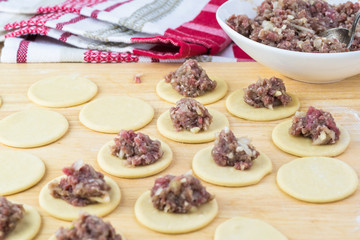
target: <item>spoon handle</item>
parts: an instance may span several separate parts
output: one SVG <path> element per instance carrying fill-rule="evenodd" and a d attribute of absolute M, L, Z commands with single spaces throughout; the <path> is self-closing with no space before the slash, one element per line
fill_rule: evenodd
<path fill-rule="evenodd" d="M 351 37 L 349 42 L 347 46 L 347 48 L 351 48 L 349 47 L 351 46 L 355 35 L 356 29 L 358 22 L 360 19 L 360 10 L 356 15 L 352 26 L 349 35 L 350 33 L 350 37 Z"/>

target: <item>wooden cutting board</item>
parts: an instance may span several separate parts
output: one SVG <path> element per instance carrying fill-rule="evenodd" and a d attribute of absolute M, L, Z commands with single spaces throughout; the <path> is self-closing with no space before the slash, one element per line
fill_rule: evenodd
<path fill-rule="evenodd" d="M 229 119 L 231 128 L 237 136 L 248 136 L 253 140 L 253 144 L 273 160 L 273 172 L 256 185 L 239 188 L 218 187 L 210 184 L 206 184 L 208 191 L 215 194 L 220 207 L 218 216 L 210 225 L 199 231 L 187 234 L 177 235 L 160 234 L 149 230 L 139 224 L 134 217 L 133 209 L 136 199 L 145 191 L 151 188 L 154 180 L 157 176 L 169 173 L 178 175 L 190 171 L 192 158 L 197 151 L 211 144 L 180 144 L 162 137 L 156 130 L 156 119 L 164 111 L 173 106 L 158 98 L 155 92 L 155 85 L 168 72 L 175 69 L 180 64 L 137 64 L 0 64 L 0 94 L 3 99 L 3 105 L 0 109 L 0 119 L 18 111 L 33 108 L 43 108 L 30 102 L 27 97 L 27 91 L 31 84 L 38 80 L 56 75 L 76 73 L 87 76 L 99 86 L 99 92 L 96 98 L 111 95 L 126 95 L 138 97 L 150 103 L 155 109 L 155 116 L 151 123 L 142 129 L 143 132 L 167 142 L 174 152 L 174 160 L 170 167 L 159 175 L 142 179 L 128 180 L 114 177 L 122 191 L 122 201 L 115 211 L 105 218 L 121 231 L 128 240 L 145 239 L 150 240 L 175 239 L 188 240 L 211 239 L 217 226 L 231 217 L 242 216 L 261 219 L 271 224 L 291 239 L 298 240 L 343 239 L 351 240 L 360 239 L 360 190 L 343 201 L 326 204 L 312 204 L 295 200 L 279 190 L 275 181 L 276 173 L 280 166 L 296 158 L 277 149 L 271 141 L 271 130 L 280 121 L 264 122 L 255 122 L 239 119 L 230 115 L 225 108 L 225 98 L 209 107 L 222 111 Z M 16 149 L 37 155 L 46 163 L 47 171 L 42 181 L 29 190 L 10 196 L 9 199 L 34 206 L 39 210 L 43 220 L 42 228 L 36 239 L 47 239 L 61 226 L 69 226 L 68 222 L 58 220 L 50 216 L 40 209 L 38 202 L 38 194 L 42 186 L 52 179 L 62 174 L 61 169 L 79 159 L 91 164 L 99 170 L 96 160 L 97 153 L 103 144 L 114 138 L 115 134 L 106 134 L 95 132 L 81 125 L 78 119 L 79 110 L 84 106 L 52 109 L 65 115 L 70 124 L 70 129 L 64 137 L 56 142 L 46 146 L 32 149 Z M 338 157 L 353 167 L 360 175 L 360 75 L 337 83 L 319 85 L 303 83 L 284 78 L 288 91 L 298 95 L 301 101 L 301 109 L 306 109 L 311 105 L 332 112 L 336 120 L 351 133 L 351 144 L 347 151 Z M 229 93 L 246 86 L 262 77 L 281 76 L 275 72 L 256 63 L 203 63 L 202 65 L 210 75 L 225 79 L 229 86 Z M 141 84 L 135 84 L 132 79 L 136 73 L 143 73 Z M 9 149 L 11 148 L 0 144 L 0 149 Z"/>

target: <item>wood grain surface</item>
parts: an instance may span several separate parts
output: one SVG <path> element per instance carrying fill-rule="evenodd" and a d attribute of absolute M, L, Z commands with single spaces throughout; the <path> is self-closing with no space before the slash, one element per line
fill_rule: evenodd
<path fill-rule="evenodd" d="M 18 111 L 33 108 L 41 108 L 28 100 L 27 91 L 31 84 L 41 79 L 57 75 L 74 73 L 86 76 L 95 82 L 99 88 L 99 93 L 95 98 L 112 95 L 126 95 L 138 97 L 150 103 L 155 108 L 155 116 L 151 123 L 140 131 L 168 142 L 174 153 L 174 160 L 168 169 L 156 176 L 140 179 L 129 180 L 113 177 L 121 188 L 122 200 L 117 209 L 105 218 L 121 231 L 128 240 L 145 239 L 149 240 L 182 239 L 190 240 L 213 239 L 214 231 L 219 224 L 234 216 L 241 216 L 261 219 L 273 225 L 290 239 L 298 240 L 343 239 L 351 240 L 360 239 L 360 190 L 346 199 L 338 202 L 325 204 L 314 204 L 298 201 L 281 192 L 275 182 L 276 173 L 280 166 L 296 158 L 277 149 L 271 141 L 271 130 L 280 121 L 262 122 L 255 122 L 239 119 L 228 113 L 225 108 L 225 99 L 207 106 L 222 111 L 229 118 L 231 128 L 237 136 L 248 136 L 253 140 L 253 144 L 273 160 L 273 172 L 256 185 L 238 188 L 220 187 L 205 183 L 209 192 L 215 193 L 220 209 L 217 218 L 208 226 L 193 233 L 177 235 L 167 235 L 154 232 L 140 225 L 134 217 L 133 209 L 136 199 L 145 191 L 151 188 L 154 180 L 157 176 L 169 173 L 178 175 L 190 171 L 192 158 L 197 151 L 211 144 L 180 144 L 162 137 L 156 130 L 156 120 L 161 113 L 173 106 L 158 98 L 155 92 L 155 85 L 168 72 L 175 69 L 180 64 L 137 64 L 0 64 L 0 94 L 4 102 L 0 110 L 0 119 Z M 71 125 L 66 135 L 56 142 L 43 147 L 28 149 L 15 149 L 37 155 L 46 163 L 46 174 L 40 183 L 26 191 L 10 196 L 9 199 L 34 206 L 41 214 L 43 223 L 41 230 L 36 239 L 47 239 L 61 226 L 68 226 L 69 222 L 60 221 L 50 216 L 40 209 L 38 202 L 38 194 L 42 186 L 52 179 L 62 174 L 61 169 L 79 159 L 91 164 L 99 171 L 96 161 L 97 151 L 116 135 L 95 132 L 85 127 L 79 122 L 78 115 L 82 105 L 76 107 L 51 109 L 64 115 Z M 352 140 L 349 149 L 338 157 L 353 167 L 360 175 L 360 75 L 337 83 L 319 85 L 303 83 L 284 78 L 288 91 L 300 96 L 301 109 L 306 109 L 311 105 L 332 112 L 336 120 L 350 132 Z M 256 63 L 203 63 L 202 65 L 210 75 L 225 79 L 229 86 L 229 93 L 246 86 L 262 77 L 281 76 L 275 72 Z M 132 79 L 136 73 L 143 73 L 141 84 L 135 84 Z M 10 149 L 12 148 L 0 144 L 0 149 Z"/>

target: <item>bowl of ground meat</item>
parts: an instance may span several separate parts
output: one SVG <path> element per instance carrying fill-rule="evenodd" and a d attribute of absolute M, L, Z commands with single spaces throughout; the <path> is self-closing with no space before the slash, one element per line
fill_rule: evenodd
<path fill-rule="evenodd" d="M 327 29 L 338 27 L 350 29 L 356 14 L 360 9 L 360 3 L 356 0 L 348 1 L 342 0 L 230 0 L 219 7 L 216 16 L 220 25 L 235 43 L 244 51 L 256 61 L 290 78 L 301 81 L 313 83 L 322 83 L 335 82 L 355 75 L 360 74 L 360 23 L 353 42 L 349 50 L 335 38 L 322 38 L 319 34 Z"/>

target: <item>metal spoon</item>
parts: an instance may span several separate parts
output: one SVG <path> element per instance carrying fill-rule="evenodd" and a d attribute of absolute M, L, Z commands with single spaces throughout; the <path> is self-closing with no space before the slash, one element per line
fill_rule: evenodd
<path fill-rule="evenodd" d="M 357 24 L 360 18 L 360 10 L 356 15 L 350 31 L 348 29 L 339 27 L 340 28 L 332 28 L 325 31 L 320 34 L 320 36 L 330 38 L 335 38 L 339 40 L 342 43 L 346 44 L 346 48 L 348 48 L 349 49 L 352 44 L 355 34 Z"/>

